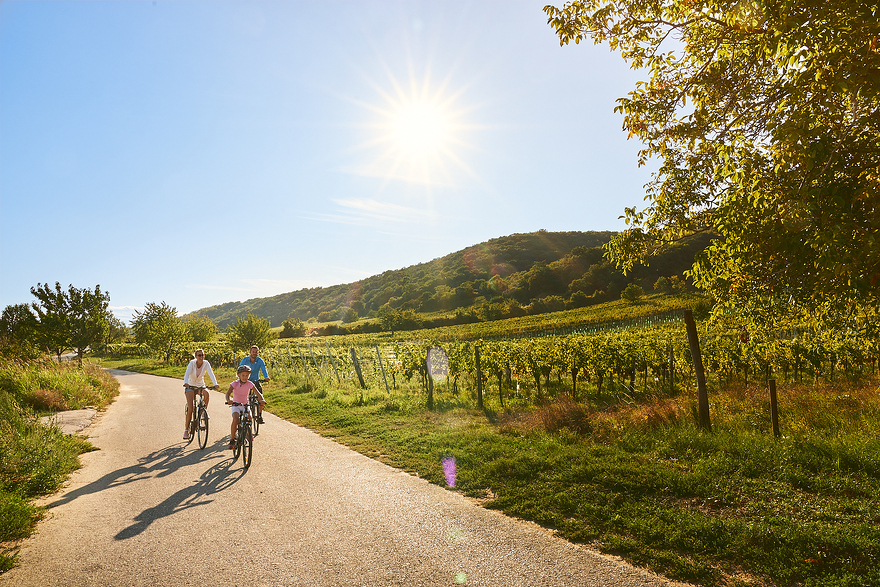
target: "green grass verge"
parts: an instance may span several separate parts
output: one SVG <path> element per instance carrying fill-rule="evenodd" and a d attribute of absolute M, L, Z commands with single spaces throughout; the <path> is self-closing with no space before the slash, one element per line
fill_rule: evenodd
<path fill-rule="evenodd" d="M 105 407 L 118 392 L 119 383 L 97 367 L 87 366 L 81 370 L 74 365 L 58 365 L 51 362 L 39 363 L 21 363 L 2 359 L 0 363 L 0 573 L 15 565 L 19 541 L 29 535 L 45 511 L 33 505 L 32 499 L 55 492 L 73 471 L 80 467 L 78 456 L 95 448 L 82 437 L 64 435 L 58 428 L 40 425 L 39 414 L 46 411 L 81 408 L 88 405 Z"/>
<path fill-rule="evenodd" d="M 453 489 L 507 514 L 536 522 L 573 542 L 584 543 L 675 579 L 711 586 L 750 585 L 860 586 L 880 584 L 880 442 L 875 435 L 839 421 L 838 432 L 817 431 L 816 435 L 778 438 L 741 427 L 737 419 L 714 422 L 715 433 L 700 432 L 690 419 L 648 427 L 619 426 L 614 434 L 607 422 L 586 436 L 564 427 L 554 432 L 529 425 L 535 415 L 477 412 L 452 395 L 438 394 L 435 411 L 425 411 L 423 395 L 314 389 L 298 382 L 267 389 L 270 411 L 372 457 L 445 487 L 450 483 L 442 462 L 452 456 L 457 467 Z M 876 431 L 876 419 L 868 425 Z"/>

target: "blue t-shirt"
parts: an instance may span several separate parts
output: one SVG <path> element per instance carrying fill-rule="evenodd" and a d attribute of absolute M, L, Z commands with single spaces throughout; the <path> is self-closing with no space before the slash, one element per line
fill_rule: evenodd
<path fill-rule="evenodd" d="M 252 369 L 248 380 L 257 381 L 260 377 L 260 372 L 263 372 L 263 378 L 267 378 L 269 377 L 265 363 L 262 358 L 258 356 L 255 361 L 251 361 L 250 355 L 244 357 L 240 363 L 240 365 L 248 365 Z"/>

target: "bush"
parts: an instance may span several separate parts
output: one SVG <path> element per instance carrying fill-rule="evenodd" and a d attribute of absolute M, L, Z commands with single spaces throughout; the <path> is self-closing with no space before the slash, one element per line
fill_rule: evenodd
<path fill-rule="evenodd" d="M 288 319 L 283 322 L 282 329 L 279 336 L 281 338 L 297 338 L 305 335 L 307 327 L 300 319 Z"/>
<path fill-rule="evenodd" d="M 633 303 L 639 300 L 644 297 L 644 291 L 642 287 L 634 283 L 630 283 L 622 292 L 620 297 L 624 300 Z"/>

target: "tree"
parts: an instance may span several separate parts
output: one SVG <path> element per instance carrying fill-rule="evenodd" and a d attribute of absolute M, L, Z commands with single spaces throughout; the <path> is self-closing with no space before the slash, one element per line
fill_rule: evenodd
<path fill-rule="evenodd" d="M 271 325 L 268 319 L 256 317 L 253 313 L 248 313 L 246 317 L 239 317 L 235 324 L 230 325 L 227 330 L 227 342 L 234 350 L 248 350 L 253 345 L 260 347 L 264 347 L 275 337 L 271 329 Z"/>
<path fill-rule="evenodd" d="M 182 318 L 184 324 L 187 330 L 187 336 L 190 341 L 197 342 L 205 342 L 212 341 L 218 334 L 218 329 L 215 323 L 211 319 L 204 315 L 191 315 Z"/>
<path fill-rule="evenodd" d="M 669 294 L 672 293 L 673 289 L 669 279 L 664 276 L 660 276 L 655 282 L 653 286 L 654 291 L 665 294 Z"/>
<path fill-rule="evenodd" d="M 164 302 L 158 303 L 147 303 L 143 311 L 135 311 L 131 322 L 131 326 L 134 333 L 136 342 L 144 345 L 151 350 L 164 355 L 164 361 L 168 361 L 175 346 L 187 340 L 187 329 L 181 318 L 177 314 L 176 308 L 172 307 Z"/>
<path fill-rule="evenodd" d="M 71 285 L 68 290 L 69 314 L 68 323 L 70 331 L 70 339 L 72 346 L 76 349 L 78 362 L 81 367 L 84 351 L 90 347 L 102 343 L 110 327 L 109 318 L 111 314 L 108 309 L 110 297 L 108 292 L 101 292 L 99 284 L 94 291 L 87 289 L 77 289 Z"/>
<path fill-rule="evenodd" d="M 644 297 L 644 291 L 642 287 L 634 283 L 630 283 L 624 289 L 621 293 L 621 299 L 629 302 L 634 303 L 640 300 Z"/>
<path fill-rule="evenodd" d="M 69 333 L 67 303 L 65 292 L 61 288 L 60 283 L 56 282 L 54 290 L 47 284 L 39 284 L 29 290 L 39 301 L 32 303 L 32 308 L 36 313 L 38 324 L 36 335 L 37 341 L 41 348 L 57 356 L 59 360 L 64 352 L 71 349 L 71 342 Z"/>
<path fill-rule="evenodd" d="M 639 165 L 655 157 L 661 165 L 647 186 L 646 209 L 625 208 L 628 229 L 606 246 L 613 261 L 626 270 L 664 246 L 690 234 L 714 230 L 719 235 L 694 264 L 691 276 L 719 302 L 714 312 L 738 310 L 757 323 L 797 312 L 829 320 L 880 304 L 880 112 L 880 4 L 863 0 L 828 2 L 764 0 L 728 1 L 716 0 L 574 0 L 562 8 L 544 7 L 562 45 L 590 38 L 597 43 L 606 42 L 634 67 L 646 70 L 650 77 L 619 101 L 615 110 L 624 114 L 624 129 L 643 142 Z"/>
<path fill-rule="evenodd" d="M 27 357 L 36 356 L 37 352 L 36 344 L 37 320 L 29 304 L 22 303 L 6 306 L 0 316 L 0 352 L 14 356 Z"/>
<path fill-rule="evenodd" d="M 359 316 L 357 311 L 350 307 L 340 308 L 340 319 L 343 324 L 347 324 L 355 322 L 358 320 Z"/>
<path fill-rule="evenodd" d="M 383 331 L 390 331 L 393 336 L 396 330 L 399 330 L 402 324 L 402 317 L 400 311 L 393 308 L 388 304 L 384 304 L 379 308 L 378 315 Z"/>
<path fill-rule="evenodd" d="M 67 350 L 76 349 L 78 361 L 81 367 L 83 354 L 87 348 L 102 342 L 109 326 L 109 293 L 101 291 L 99 284 L 93 291 L 87 288 L 79 289 L 70 284 L 67 291 L 63 290 L 57 281 L 53 290 L 48 284 L 39 284 L 30 291 L 39 300 L 32 304 L 39 322 L 37 333 L 42 345 L 59 357 Z"/>
<path fill-rule="evenodd" d="M 299 319 L 289 318 L 283 322 L 280 338 L 295 338 L 304 336 L 307 329 L 306 325 Z"/>
<path fill-rule="evenodd" d="M 0 336 L 5 338 L 22 342 L 33 339 L 37 325 L 37 319 L 32 310 L 30 305 L 22 303 L 6 306 L 0 316 Z"/>
<path fill-rule="evenodd" d="M 108 316 L 108 327 L 103 344 L 105 345 L 109 345 L 119 341 L 123 341 L 129 334 L 129 330 L 123 321 L 111 313 Z"/>

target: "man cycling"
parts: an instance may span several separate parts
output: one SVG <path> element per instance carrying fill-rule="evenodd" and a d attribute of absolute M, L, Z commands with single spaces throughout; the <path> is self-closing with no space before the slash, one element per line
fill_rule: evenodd
<path fill-rule="evenodd" d="M 188 440 L 190 435 L 189 426 L 194 408 L 194 398 L 196 393 L 202 394 L 206 409 L 207 409 L 210 397 L 209 393 L 198 392 L 193 388 L 205 387 L 204 379 L 204 375 L 208 374 L 214 385 L 209 389 L 219 390 L 219 386 L 210 364 L 205 358 L 205 354 L 203 349 L 197 349 L 194 354 L 194 358 L 189 363 L 185 371 L 184 380 L 185 395 L 187 400 L 187 407 L 185 425 L 184 440 Z"/>
<path fill-rule="evenodd" d="M 258 356 L 259 348 L 256 344 L 250 347 L 250 354 L 242 359 L 240 365 L 247 365 L 250 369 L 250 373 L 249 380 L 251 381 L 262 396 L 263 390 L 260 383 L 260 373 L 264 375 L 263 379 L 268 381 L 269 377 L 265 362 Z M 262 417 L 262 404 L 258 409 L 257 420 L 260 424 L 264 424 Z"/>

